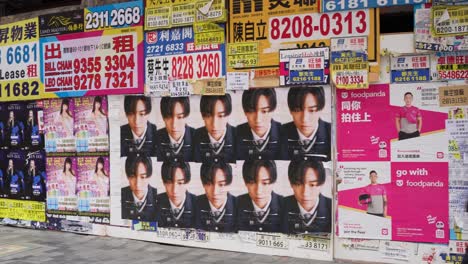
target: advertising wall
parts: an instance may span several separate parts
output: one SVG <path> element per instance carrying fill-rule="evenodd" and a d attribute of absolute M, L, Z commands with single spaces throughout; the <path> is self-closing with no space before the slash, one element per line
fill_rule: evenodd
<path fill-rule="evenodd" d="M 461 14 L 466 14 L 466 5 L 421 1 L 315 1 L 145 1 L 139 0 L 41 16 L 0 26 L 0 161 L 0 223 L 46 229 L 129 238 L 188 246 L 325 260 L 338 259 L 392 263 L 459 263 L 467 245 L 467 211 L 468 107 L 466 23 Z M 379 8 L 393 5 L 414 5 L 414 33 L 380 37 Z"/>

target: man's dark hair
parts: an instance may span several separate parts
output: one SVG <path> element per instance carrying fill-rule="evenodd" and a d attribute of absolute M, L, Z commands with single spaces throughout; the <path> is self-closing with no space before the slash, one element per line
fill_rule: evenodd
<path fill-rule="evenodd" d="M 127 157 L 125 164 L 125 171 L 128 178 L 133 177 L 135 177 L 137 173 L 138 166 L 141 162 L 146 169 L 146 173 L 147 177 L 148 178 L 152 176 L 152 163 L 150 158 L 145 155 L 131 155 Z"/>
<path fill-rule="evenodd" d="M 191 178 L 190 166 L 189 163 L 185 162 L 165 162 L 162 164 L 161 173 L 163 183 L 172 183 L 174 179 L 176 171 L 179 167 L 183 172 L 184 178 L 184 183 L 186 184 L 190 182 Z"/>
<path fill-rule="evenodd" d="M 261 167 L 263 167 L 267 170 L 269 175 L 270 183 L 275 183 L 277 179 L 277 172 L 276 163 L 272 160 L 249 160 L 244 162 L 242 171 L 243 175 L 244 181 L 246 184 L 257 183 L 257 176 Z"/>
<path fill-rule="evenodd" d="M 304 109 L 305 99 L 308 94 L 312 94 L 315 98 L 317 102 L 317 111 L 321 111 L 325 105 L 325 94 L 324 90 L 322 86 L 317 86 L 313 87 L 291 87 L 288 93 L 288 98 L 287 98 L 289 110 L 292 112 L 302 111 Z"/>
<path fill-rule="evenodd" d="M 174 112 L 174 108 L 177 103 L 181 104 L 184 110 L 184 118 L 188 116 L 190 113 L 190 102 L 189 97 L 163 97 L 160 102 L 160 107 L 161 113 L 163 118 L 171 118 Z"/>
<path fill-rule="evenodd" d="M 226 94 L 222 96 L 202 96 L 200 102 L 200 111 L 202 115 L 202 117 L 209 117 L 213 115 L 215 105 L 218 100 L 220 100 L 223 104 L 225 108 L 225 113 L 228 117 L 231 114 L 232 110 L 232 102 L 230 94 Z"/>
<path fill-rule="evenodd" d="M 369 172 L 369 176 L 373 173 L 377 174 L 378 173 L 374 170 L 372 170 Z"/>
<path fill-rule="evenodd" d="M 413 98 L 413 94 L 411 92 L 407 92 L 404 94 L 404 98 L 406 95 L 411 95 Z"/>
<path fill-rule="evenodd" d="M 322 185 L 325 183 L 326 177 L 325 169 L 322 162 L 313 160 L 295 160 L 290 162 L 288 169 L 288 175 L 290 184 L 295 185 L 300 185 L 304 184 L 304 178 L 307 171 L 310 168 L 314 170 L 317 176 L 318 185 Z"/>
<path fill-rule="evenodd" d="M 126 114 L 127 115 L 131 114 L 135 114 L 136 110 L 136 106 L 139 100 L 140 101 L 141 100 L 144 104 L 146 113 L 148 114 L 150 113 L 152 109 L 151 99 L 152 98 L 141 95 L 136 96 L 132 96 L 128 95 L 130 96 L 125 96 L 124 101 L 124 110 Z"/>
<path fill-rule="evenodd" d="M 232 170 L 231 166 L 223 161 L 218 161 L 220 162 L 207 162 L 202 164 L 200 171 L 201 180 L 203 185 L 213 184 L 214 182 L 214 178 L 215 174 L 218 169 L 222 170 L 226 178 L 226 185 L 230 185 L 232 182 Z"/>
<path fill-rule="evenodd" d="M 259 98 L 263 95 L 267 98 L 269 107 L 270 107 L 269 112 L 271 112 L 275 110 L 277 105 L 277 101 L 275 89 L 273 88 L 253 88 L 244 91 L 242 97 L 242 105 L 244 112 L 253 112 L 257 111 L 257 106 Z"/>

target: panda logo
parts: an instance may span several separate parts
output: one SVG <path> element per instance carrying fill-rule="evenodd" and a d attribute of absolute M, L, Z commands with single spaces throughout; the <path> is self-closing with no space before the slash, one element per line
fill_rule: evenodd
<path fill-rule="evenodd" d="M 445 225 L 444 224 L 442 221 L 438 221 L 437 223 L 436 221 L 436 227 L 439 229 L 443 229 Z"/>

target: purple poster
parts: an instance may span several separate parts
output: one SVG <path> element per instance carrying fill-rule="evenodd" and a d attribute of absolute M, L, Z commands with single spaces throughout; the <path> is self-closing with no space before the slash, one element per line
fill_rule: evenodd
<path fill-rule="evenodd" d="M 45 139 L 46 137 L 45 148 L 47 153 L 54 152 L 75 152 L 74 121 L 74 100 L 70 98 L 66 98 L 64 99 L 58 99 L 44 100 L 44 107 L 45 111 L 44 115 L 45 125 Z"/>
<path fill-rule="evenodd" d="M 59 214 L 57 215 L 67 214 L 67 215 L 76 213 L 77 207 L 76 189 L 77 181 L 77 166 L 76 157 L 47 157 L 46 162 L 46 168 L 48 180 L 47 183 L 47 212 L 50 214 Z"/>
<path fill-rule="evenodd" d="M 74 128 L 76 140 L 76 152 L 88 152 L 107 151 L 109 150 L 108 111 L 107 97 L 103 96 L 97 96 L 93 97 L 87 97 L 75 98 L 75 121 Z"/>
<path fill-rule="evenodd" d="M 80 216 L 89 216 L 92 222 L 103 223 L 107 223 L 109 218 L 109 205 L 110 200 L 109 195 L 109 173 L 110 169 L 109 161 L 109 157 L 97 156 L 87 156 L 83 157 L 77 157 L 77 170 L 78 174 L 77 181 L 78 211 Z"/>

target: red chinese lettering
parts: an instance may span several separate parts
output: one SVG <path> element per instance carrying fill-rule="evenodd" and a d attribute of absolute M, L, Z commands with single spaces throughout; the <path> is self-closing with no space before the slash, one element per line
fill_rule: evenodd
<path fill-rule="evenodd" d="M 50 44 L 45 46 L 45 59 L 60 59 L 61 57 L 61 47 L 60 43 L 52 43 Z"/>
<path fill-rule="evenodd" d="M 31 64 L 33 65 L 28 65 L 27 68 L 27 73 L 28 77 L 35 77 L 39 76 L 37 74 L 37 65 L 35 64 Z"/>
<path fill-rule="evenodd" d="M 133 35 L 127 35 L 125 36 L 118 36 L 113 38 L 113 50 L 117 52 L 117 53 L 124 52 L 129 52 L 134 51 L 133 40 Z"/>

